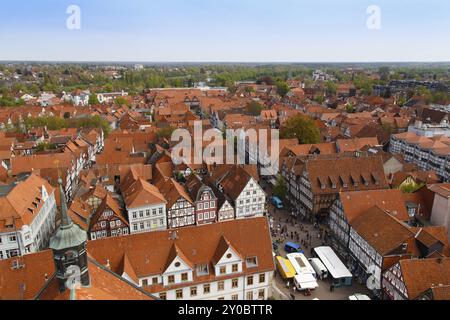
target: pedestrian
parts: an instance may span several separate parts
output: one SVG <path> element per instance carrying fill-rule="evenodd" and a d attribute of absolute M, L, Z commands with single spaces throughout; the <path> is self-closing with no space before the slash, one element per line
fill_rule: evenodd
<path fill-rule="evenodd" d="M 295 294 L 294 296 L 291 292 L 290 296 L 292 300 L 295 300 Z"/>

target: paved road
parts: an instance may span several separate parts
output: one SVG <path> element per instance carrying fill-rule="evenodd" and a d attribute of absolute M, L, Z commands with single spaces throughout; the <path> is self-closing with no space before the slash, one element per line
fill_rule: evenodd
<path fill-rule="evenodd" d="M 286 210 L 277 210 L 270 203 L 268 206 L 269 215 L 268 217 L 271 223 L 273 233 L 272 240 L 281 242 L 280 243 L 276 254 L 285 257 L 284 244 L 289 241 L 292 241 L 300 244 L 307 258 L 312 258 L 311 249 L 323 245 L 328 245 L 324 238 L 326 226 L 319 226 L 319 230 L 309 223 L 302 223 L 297 219 L 292 217 L 291 213 Z M 318 281 L 319 287 L 312 291 L 312 296 L 306 296 L 302 293 L 296 292 L 295 294 L 296 300 L 312 300 L 316 298 L 323 300 L 348 300 L 348 297 L 356 293 L 366 294 L 370 296 L 370 292 L 365 286 L 360 284 L 354 279 L 352 286 L 348 287 L 335 288 L 334 292 L 330 292 L 331 279 L 326 279 L 322 281 Z M 283 292 L 285 297 L 289 297 L 292 292 L 292 283 L 288 289 L 285 282 L 278 273 L 275 278 L 275 284 L 278 289 Z M 281 228 L 287 228 L 288 237 L 282 235 L 277 231 Z M 270 194 L 270 188 L 265 188 L 269 198 Z M 298 241 L 294 233 L 297 232 L 299 237 Z M 295 236 L 291 240 L 291 231 Z"/>

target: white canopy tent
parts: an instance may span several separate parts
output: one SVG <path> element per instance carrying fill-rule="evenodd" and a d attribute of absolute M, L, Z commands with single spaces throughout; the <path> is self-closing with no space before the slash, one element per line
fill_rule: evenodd
<path fill-rule="evenodd" d="M 301 291 L 304 290 L 310 289 L 312 290 L 318 287 L 319 286 L 317 282 L 315 277 L 311 274 L 299 274 L 294 277 L 295 283 L 297 287 L 297 289 Z"/>
<path fill-rule="evenodd" d="M 318 247 L 314 249 L 314 250 L 317 255 L 329 272 L 334 279 L 351 278 L 353 277 L 351 273 L 340 259 L 332 249 L 331 247 Z"/>

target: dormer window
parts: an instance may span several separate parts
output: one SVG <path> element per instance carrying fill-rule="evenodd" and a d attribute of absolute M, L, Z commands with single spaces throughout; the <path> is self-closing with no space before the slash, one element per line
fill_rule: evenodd
<path fill-rule="evenodd" d="M 320 187 L 322 190 L 326 189 L 326 185 L 324 180 L 320 177 L 318 177 L 318 182 L 319 180 Z"/>
<path fill-rule="evenodd" d="M 380 183 L 380 179 L 379 179 L 377 174 L 373 173 L 371 175 L 373 180 L 376 186 L 377 184 L 377 187 Z"/>
<path fill-rule="evenodd" d="M 337 184 L 335 178 L 330 176 L 329 178 L 331 185 L 332 188 L 335 189 L 337 188 Z"/>
<path fill-rule="evenodd" d="M 342 186 L 345 188 L 349 187 L 348 186 L 348 183 L 346 179 L 341 175 L 339 176 L 341 177 L 339 177 L 341 181 Z"/>
<path fill-rule="evenodd" d="M 364 185 L 367 186 L 369 185 L 369 181 L 365 175 L 361 175 Z"/>
<path fill-rule="evenodd" d="M 351 175 L 351 179 L 354 187 L 357 187 L 359 184 L 358 179 L 355 175 Z"/>
<path fill-rule="evenodd" d="M 246 264 L 247 268 L 253 268 L 258 266 L 257 257 L 250 257 L 246 259 Z"/>
<path fill-rule="evenodd" d="M 204 263 L 206 264 L 201 264 L 197 265 L 196 270 L 198 276 L 207 275 L 209 274 L 209 271 L 208 264 Z"/>

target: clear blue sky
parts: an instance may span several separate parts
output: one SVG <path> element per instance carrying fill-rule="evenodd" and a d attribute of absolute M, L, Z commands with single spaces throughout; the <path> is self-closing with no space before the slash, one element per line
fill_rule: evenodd
<path fill-rule="evenodd" d="M 446 0 L 108 0 L 17 0 L 13 1 L 2 1 L 0 9 L 0 60 L 117 61 L 294 61 L 306 62 L 317 61 L 450 61 L 450 1 Z M 71 3 L 81 7 L 81 30 L 67 30 L 66 25 L 66 9 Z M 369 30 L 366 25 L 368 15 L 365 11 L 369 5 L 378 5 L 381 9 L 381 30 Z"/>

